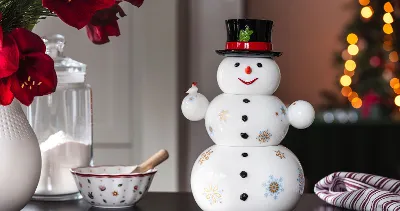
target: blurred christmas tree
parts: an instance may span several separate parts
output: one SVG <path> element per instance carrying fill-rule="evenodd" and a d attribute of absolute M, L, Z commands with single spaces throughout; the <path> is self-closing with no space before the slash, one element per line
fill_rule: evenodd
<path fill-rule="evenodd" d="M 356 11 L 352 22 L 348 24 L 340 38 L 345 44 L 343 51 L 335 52 L 335 64 L 341 71 L 338 76 L 338 80 L 342 95 L 347 98 L 347 105 L 360 110 L 362 117 L 376 116 L 387 117 L 391 114 L 399 109 L 400 103 L 400 83 L 398 77 L 400 72 L 398 62 L 399 58 L 398 53 L 400 49 L 400 19 L 397 11 L 397 7 L 394 8 L 395 2 L 391 2 L 387 0 L 356 0 L 352 2 L 351 8 Z"/>

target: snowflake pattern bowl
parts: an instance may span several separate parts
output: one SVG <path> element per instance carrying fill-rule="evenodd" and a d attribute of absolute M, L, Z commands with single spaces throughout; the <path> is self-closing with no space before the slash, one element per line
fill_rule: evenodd
<path fill-rule="evenodd" d="M 131 207 L 138 203 L 139 201 L 147 192 L 157 171 L 156 169 L 151 169 L 144 173 L 130 173 L 136 166 L 95 166 L 93 167 L 83 167 L 70 169 L 72 174 L 73 174 L 76 184 L 84 200 L 91 204 L 93 207 L 110 208 L 124 208 Z"/>

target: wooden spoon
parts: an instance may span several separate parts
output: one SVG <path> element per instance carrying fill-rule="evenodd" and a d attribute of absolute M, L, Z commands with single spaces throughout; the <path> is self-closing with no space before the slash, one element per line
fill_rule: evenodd
<path fill-rule="evenodd" d="M 157 166 L 163 162 L 168 159 L 169 155 L 167 150 L 163 149 L 156 153 L 147 160 L 145 161 L 141 164 L 136 167 L 131 173 L 143 173 Z"/>

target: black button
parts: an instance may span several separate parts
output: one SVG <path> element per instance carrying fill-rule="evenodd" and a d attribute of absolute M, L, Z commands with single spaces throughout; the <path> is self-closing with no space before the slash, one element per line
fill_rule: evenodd
<path fill-rule="evenodd" d="M 247 133 L 241 133 L 241 137 L 244 139 L 247 139 L 249 137 Z"/>
<path fill-rule="evenodd" d="M 248 197 L 249 196 L 245 193 L 244 193 L 240 195 L 240 199 L 243 201 L 246 201 Z"/>
<path fill-rule="evenodd" d="M 240 175 L 242 178 L 246 178 L 248 174 L 246 173 L 248 172 L 242 171 L 240 174 Z"/>
<path fill-rule="evenodd" d="M 245 103 L 249 103 L 251 101 L 247 99 L 243 99 L 244 104 Z"/>
<path fill-rule="evenodd" d="M 248 119 L 247 115 L 243 115 L 242 118 L 242 119 L 245 123 Z"/>
<path fill-rule="evenodd" d="M 242 153 L 242 155 L 243 157 L 247 157 L 248 155 L 248 153 Z"/>

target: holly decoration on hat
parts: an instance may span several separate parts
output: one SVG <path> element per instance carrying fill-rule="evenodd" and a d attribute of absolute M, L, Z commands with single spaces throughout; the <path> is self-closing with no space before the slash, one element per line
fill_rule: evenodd
<path fill-rule="evenodd" d="M 247 27 L 246 25 L 245 30 L 240 30 L 239 39 L 240 42 L 247 42 L 249 41 L 252 34 L 253 34 L 253 30 L 250 29 L 248 25 Z"/>

